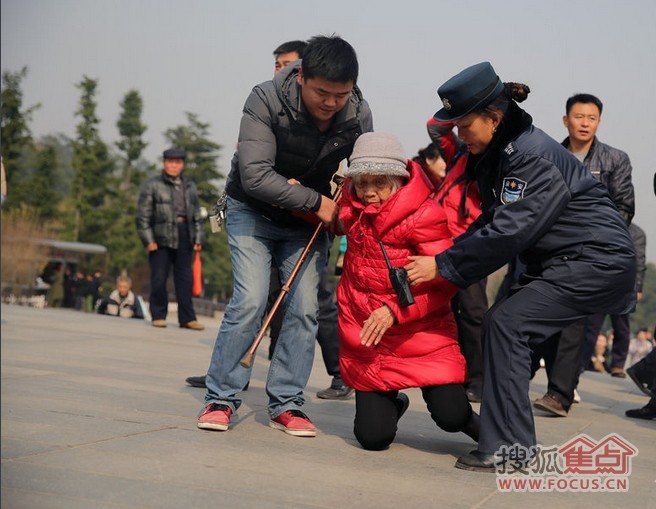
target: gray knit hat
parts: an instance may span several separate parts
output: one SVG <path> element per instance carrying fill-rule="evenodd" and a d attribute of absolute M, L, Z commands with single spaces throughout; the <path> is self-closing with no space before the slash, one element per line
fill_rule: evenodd
<path fill-rule="evenodd" d="M 369 132 L 363 134 L 356 140 L 348 168 L 344 172 L 344 177 L 352 177 L 360 175 L 385 175 L 409 178 L 411 174 L 406 170 L 407 158 L 400 142 L 394 135 L 380 132 Z"/>

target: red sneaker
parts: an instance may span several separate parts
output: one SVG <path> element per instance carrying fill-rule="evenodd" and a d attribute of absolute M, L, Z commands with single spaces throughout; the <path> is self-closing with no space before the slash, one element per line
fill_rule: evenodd
<path fill-rule="evenodd" d="M 288 434 L 295 436 L 312 437 L 316 436 L 316 428 L 305 414 L 298 410 L 288 410 L 283 413 L 269 422 L 270 427 L 281 430 Z"/>
<path fill-rule="evenodd" d="M 232 413 L 232 409 L 228 406 L 223 404 L 210 403 L 205 409 L 202 415 L 198 419 L 197 427 L 201 429 L 224 431 L 228 430 L 230 423 L 230 417 Z"/>

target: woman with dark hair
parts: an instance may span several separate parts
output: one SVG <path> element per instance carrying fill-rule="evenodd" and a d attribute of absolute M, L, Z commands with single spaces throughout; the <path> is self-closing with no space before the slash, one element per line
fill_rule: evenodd
<path fill-rule="evenodd" d="M 414 160 L 420 164 L 435 189 L 434 198 L 444 208 L 451 236 L 455 238 L 464 233 L 480 214 L 480 196 L 474 179 L 465 173 L 467 161 L 465 145 L 454 136 L 452 124 L 440 124 L 432 118 L 427 123 L 428 133 L 432 141 L 426 148 L 420 150 Z M 483 373 L 481 333 L 483 317 L 488 308 L 488 302 L 486 293 L 487 277 L 459 290 L 452 301 L 452 305 L 458 328 L 458 339 L 462 352 L 466 359 L 468 376 L 465 385 L 468 399 L 472 402 L 480 402 L 482 395 L 482 383 Z"/>
<path fill-rule="evenodd" d="M 447 165 L 444 153 L 438 144 L 432 142 L 424 148 L 418 150 L 417 155 L 412 159 L 416 162 L 419 163 L 436 190 L 440 186 L 446 176 Z"/>
<path fill-rule="evenodd" d="M 517 257 L 528 267 L 507 295 L 487 312 L 483 327 L 484 375 L 479 448 L 458 459 L 455 467 L 470 470 L 495 472 L 495 455 L 522 447 L 530 460 L 536 441 L 534 424 L 528 392 L 530 372 L 530 346 L 539 344 L 568 325 L 594 312 L 621 313 L 629 311 L 634 303 L 636 265 L 633 244 L 625 224 L 603 185 L 569 152 L 556 141 L 534 126 L 531 117 L 516 104 L 525 99 L 530 91 L 526 85 L 515 83 L 503 84 L 488 61 L 467 68 L 437 89 L 444 107 L 434 115 L 438 122 L 455 125 L 468 151 L 466 172 L 477 181 L 482 200 L 482 214 L 466 233 L 458 237 L 452 247 L 435 256 L 409 256 L 410 263 L 405 266 L 412 286 L 441 277 L 464 289 Z"/>

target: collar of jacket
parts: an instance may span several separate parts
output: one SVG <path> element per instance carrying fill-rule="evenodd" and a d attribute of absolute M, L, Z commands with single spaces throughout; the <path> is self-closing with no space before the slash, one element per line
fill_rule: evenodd
<path fill-rule="evenodd" d="M 475 155 L 470 154 L 467 163 L 466 171 L 468 179 L 474 179 L 479 167 L 485 172 L 485 168 L 495 168 L 498 161 L 506 146 L 532 125 L 533 121 L 531 116 L 517 105 L 514 101 L 510 101 L 508 108 L 505 113 L 502 120 L 487 149 L 483 154 Z"/>
<path fill-rule="evenodd" d="M 590 157 L 591 157 L 599 143 L 597 138 L 596 135 L 593 139 L 592 143 L 586 155 L 585 160 L 586 160 Z M 569 150 L 569 137 L 568 135 L 561 143 L 562 146 Z"/>
<path fill-rule="evenodd" d="M 163 170 L 161 173 L 162 180 L 166 183 L 173 185 L 175 185 L 175 179 L 166 174 Z M 178 178 L 180 179 L 181 186 L 185 186 L 187 181 L 183 174 L 181 173 Z"/>
<path fill-rule="evenodd" d="M 283 113 L 286 113 L 292 120 L 311 125 L 315 125 L 302 102 L 301 87 L 298 83 L 298 77 L 301 65 L 300 59 L 296 64 L 291 64 L 287 66 L 274 77 L 273 82 L 275 90 L 283 106 Z M 338 131 L 341 125 L 347 122 L 359 117 L 360 107 L 363 101 L 363 97 L 361 91 L 355 84 L 349 100 L 346 104 L 335 116 L 330 131 Z"/>

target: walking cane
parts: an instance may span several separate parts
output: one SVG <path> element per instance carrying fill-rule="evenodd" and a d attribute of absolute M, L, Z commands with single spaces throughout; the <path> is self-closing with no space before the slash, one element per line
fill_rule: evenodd
<path fill-rule="evenodd" d="M 281 288 L 281 290 L 277 298 L 266 317 L 258 334 L 249 349 L 240 361 L 240 365 L 246 368 L 250 368 L 253 362 L 255 353 L 269 326 L 285 297 L 289 293 L 290 288 L 307 257 L 311 248 L 324 227 L 324 223 L 319 223 L 314 232 L 300 256 L 287 280 Z M 333 201 L 338 201 L 341 195 L 344 178 L 339 175 L 334 175 L 333 180 L 337 187 L 332 197 Z"/>

